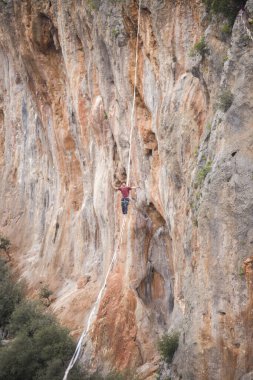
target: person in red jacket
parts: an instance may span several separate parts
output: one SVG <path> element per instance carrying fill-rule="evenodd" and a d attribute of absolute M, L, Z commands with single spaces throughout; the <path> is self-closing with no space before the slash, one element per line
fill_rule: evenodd
<path fill-rule="evenodd" d="M 123 182 L 120 187 L 117 187 L 113 186 L 114 189 L 121 192 L 122 196 L 121 202 L 122 212 L 123 214 L 127 214 L 129 201 L 129 195 L 131 190 L 134 189 L 138 188 L 138 185 L 137 187 L 131 186 L 132 187 L 127 186 L 125 182 Z"/>

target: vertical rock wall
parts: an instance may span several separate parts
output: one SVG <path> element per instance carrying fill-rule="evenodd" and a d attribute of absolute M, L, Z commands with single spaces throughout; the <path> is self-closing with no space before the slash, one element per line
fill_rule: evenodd
<path fill-rule="evenodd" d="M 210 20 L 201 1 L 156 1 L 142 0 L 135 127 L 133 137 L 131 168 L 131 182 L 141 187 L 132 193 L 132 200 L 115 266 L 111 274 L 90 335 L 89 352 L 84 358 L 93 357 L 93 365 L 105 368 L 147 368 L 146 378 L 156 367 L 142 365 L 157 362 L 156 340 L 164 332 L 173 329 L 180 332 L 180 345 L 174 360 L 171 376 L 175 379 L 239 379 L 252 369 L 252 211 L 253 207 L 252 172 L 253 43 L 244 28 L 252 29 L 247 19 L 253 15 L 252 2 L 248 1 L 247 12 L 237 18 L 231 38 L 221 34 L 222 17 Z M 125 179 L 129 148 L 130 119 L 133 93 L 138 4 L 134 1 L 6 0 L 0 2 L 0 176 L 0 233 L 8 236 L 12 242 L 11 259 L 21 276 L 27 280 L 32 296 L 46 283 L 54 291 L 55 299 L 51 307 L 61 321 L 71 328 L 74 336 L 79 337 L 105 277 L 113 254 L 117 246 L 123 217 L 120 210 L 120 197 L 110 186 Z M 226 89 L 234 95 L 226 112 L 216 105 Z M 206 46 L 203 57 L 192 48 L 205 35 Z"/>

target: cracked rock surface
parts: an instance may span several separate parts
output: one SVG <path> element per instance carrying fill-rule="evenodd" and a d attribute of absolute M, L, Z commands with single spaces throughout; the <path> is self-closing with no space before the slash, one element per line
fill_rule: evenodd
<path fill-rule="evenodd" d="M 83 364 L 103 370 L 137 368 L 142 379 L 155 380 L 159 362 L 156 341 L 165 332 L 173 330 L 180 333 L 179 347 L 168 375 L 173 379 L 194 380 L 213 380 L 250 379 L 253 371 L 253 134 L 253 43 L 248 32 L 252 33 L 253 1 L 249 0 L 243 13 L 237 16 L 231 36 L 224 38 L 221 31 L 222 18 L 208 17 L 202 1 L 142 0 L 138 55 L 135 129 L 132 136 L 131 184 L 141 186 L 131 193 L 132 198 L 116 263 L 111 273 L 82 357 Z M 61 322 L 70 328 L 74 337 L 79 338 L 103 283 L 118 242 L 122 220 L 120 195 L 111 188 L 126 179 L 134 77 L 138 6 L 135 0 L 118 1 L 50 0 L 0 0 L 0 234 L 8 236 L 12 244 L 10 255 L 12 263 L 21 277 L 26 279 L 31 297 L 46 283 L 54 293 L 51 308 Z M 193 46 L 205 36 L 206 49 L 202 57 Z"/>

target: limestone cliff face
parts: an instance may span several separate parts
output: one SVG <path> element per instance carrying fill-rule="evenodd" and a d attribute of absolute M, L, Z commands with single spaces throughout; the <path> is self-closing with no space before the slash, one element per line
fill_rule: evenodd
<path fill-rule="evenodd" d="M 115 266 L 109 277 L 83 360 L 93 357 L 93 365 L 108 369 L 139 368 L 145 378 L 152 378 L 158 358 L 155 343 L 160 335 L 171 329 L 180 331 L 180 343 L 170 375 L 174 379 L 224 380 L 239 379 L 253 369 L 252 339 L 253 335 L 253 255 L 252 251 L 253 235 L 253 43 L 244 28 L 251 28 L 247 17 L 253 17 L 253 2 L 248 0 L 246 13 L 237 17 L 231 38 L 222 36 L 221 29 L 222 19 L 209 20 L 201 0 L 142 0 L 141 16 L 136 113 L 131 165 L 131 182 L 141 187 L 134 192 Z M 117 246 L 123 217 L 120 210 L 120 197 L 110 185 L 125 179 L 129 148 L 130 119 L 133 90 L 138 4 L 133 0 L 120 1 L 48 0 L 0 1 L 0 221 L 0 233 L 9 236 L 12 243 L 11 258 L 18 271 L 27 280 L 32 296 L 44 284 L 48 284 L 56 296 L 51 308 L 62 322 L 70 327 L 76 337 L 80 335 L 106 275 L 113 253 Z M 190 50 L 205 35 L 206 47 L 203 57 Z M 222 107 L 216 107 L 223 95 Z"/>

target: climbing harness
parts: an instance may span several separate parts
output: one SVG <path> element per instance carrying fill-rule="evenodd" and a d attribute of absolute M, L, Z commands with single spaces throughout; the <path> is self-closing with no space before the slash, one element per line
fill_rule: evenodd
<path fill-rule="evenodd" d="M 243 25 L 244 29 L 246 32 L 249 38 L 253 41 L 253 37 L 251 32 L 249 28 L 247 26 L 245 21 L 243 17 L 243 11 L 242 9 L 239 13 L 241 20 L 241 21 Z"/>
<path fill-rule="evenodd" d="M 75 351 L 66 370 L 64 375 L 63 380 L 67 380 L 69 372 L 73 367 L 77 361 L 80 354 L 84 338 L 86 337 L 88 333 L 94 318 L 95 317 L 106 286 L 109 275 L 117 258 L 117 254 L 121 245 L 124 230 L 126 222 L 126 218 L 123 218 L 123 222 L 121 226 L 119 238 L 108 270 L 102 287 L 101 288 L 96 301 L 90 313 L 88 320 L 87 325 L 78 341 Z M 127 172 L 127 187 L 129 184 L 130 177 L 131 159 L 131 150 L 133 130 L 134 126 L 135 106 L 136 95 L 137 75 L 138 53 L 139 38 L 140 22 L 141 0 L 139 0 L 138 19 L 138 24 L 136 45 L 135 64 L 134 89 L 131 117 L 131 125 L 129 143 L 129 152 Z"/>

